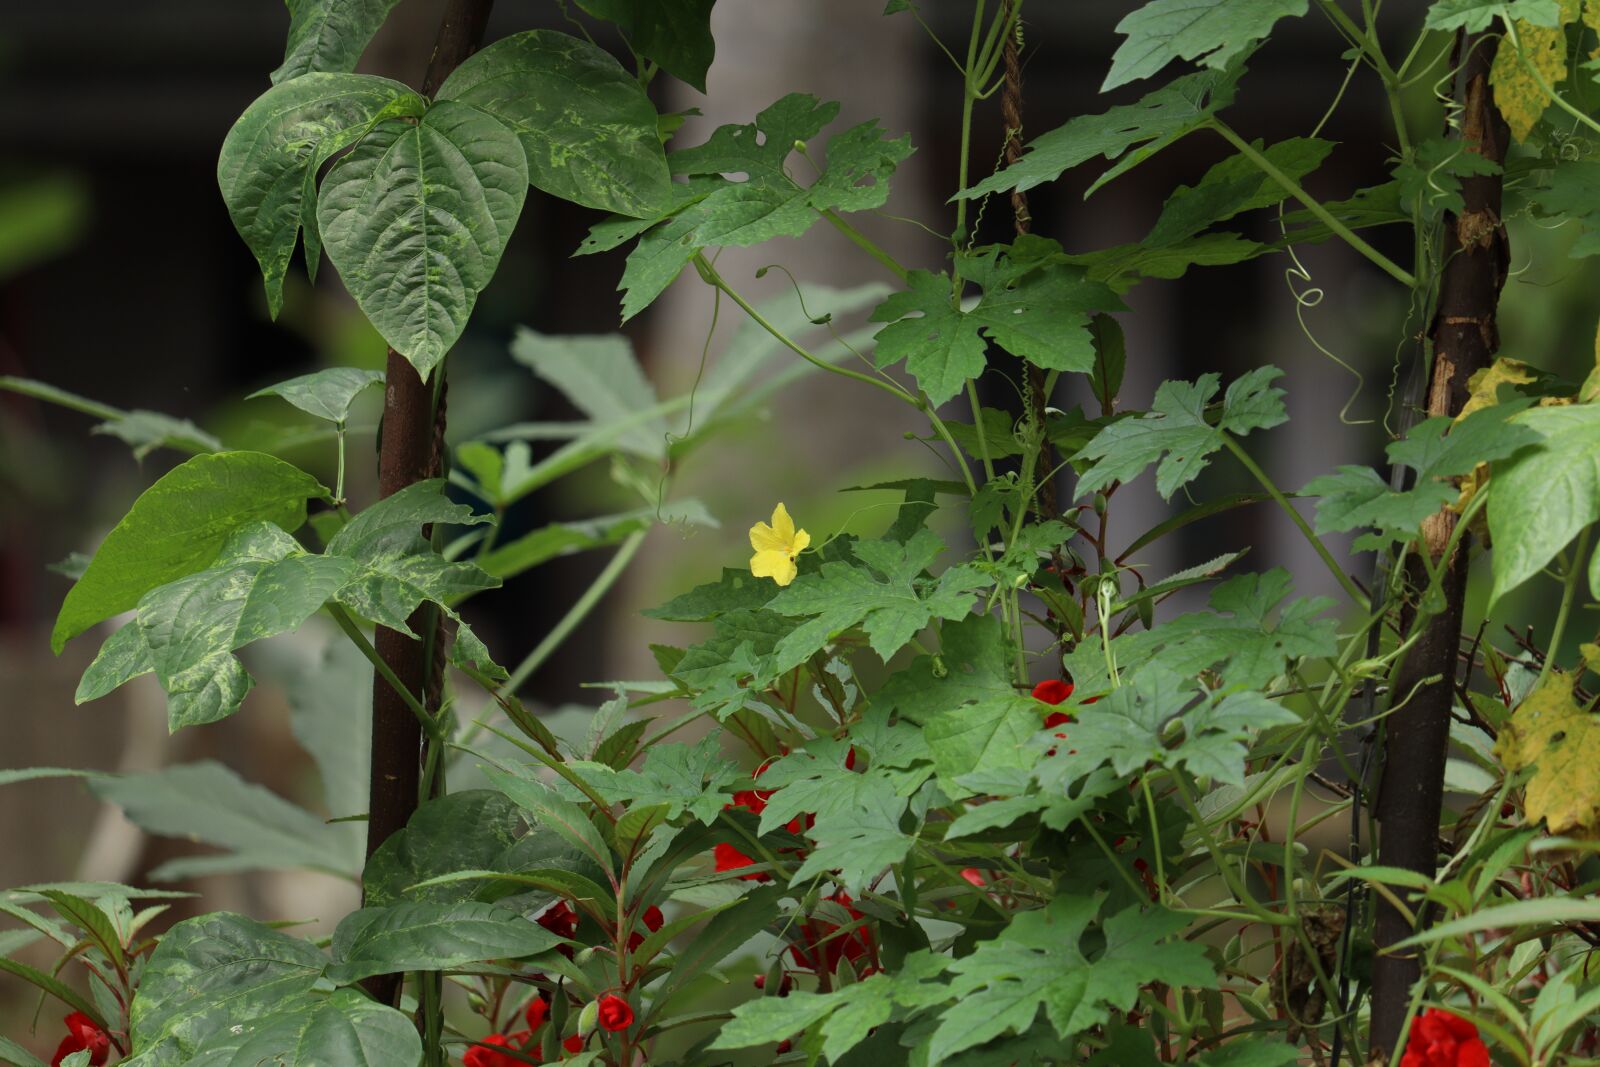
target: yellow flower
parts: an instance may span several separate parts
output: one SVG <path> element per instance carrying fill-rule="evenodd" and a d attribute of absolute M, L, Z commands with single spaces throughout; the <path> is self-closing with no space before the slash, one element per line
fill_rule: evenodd
<path fill-rule="evenodd" d="M 797 575 L 796 556 L 810 544 L 810 535 L 804 530 L 798 530 L 784 505 L 780 501 L 772 514 L 771 523 L 758 523 L 750 529 L 750 543 L 755 553 L 750 562 L 751 573 L 757 577 L 770 577 L 780 586 L 788 586 Z"/>

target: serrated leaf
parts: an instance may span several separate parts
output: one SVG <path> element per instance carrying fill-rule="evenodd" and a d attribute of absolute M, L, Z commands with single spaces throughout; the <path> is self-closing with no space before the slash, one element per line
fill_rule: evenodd
<path fill-rule="evenodd" d="M 274 86 L 251 103 L 229 131 L 218 159 L 218 183 L 236 228 L 262 267 L 269 312 L 275 318 L 281 307 L 283 280 L 302 226 L 307 230 L 308 269 L 315 269 L 314 181 L 321 165 L 364 133 L 380 116 L 390 113 L 420 115 L 426 103 L 402 83 L 383 78 L 345 73 L 311 73 Z M 308 6 L 337 0 L 300 0 Z"/>
<path fill-rule="evenodd" d="M 1125 83 L 1153 76 L 1176 59 L 1192 60 L 1205 67 L 1222 68 L 1268 35 L 1279 18 L 1305 15 L 1308 0 L 1153 0 L 1121 19 L 1115 30 L 1127 37 L 1113 56 L 1111 69 L 1100 89 L 1102 93 Z"/>
<path fill-rule="evenodd" d="M 286 0 L 291 17 L 283 63 L 269 76 L 274 85 L 311 72 L 348 72 L 353 70 L 370 40 L 381 27 L 398 0 Z"/>
<path fill-rule="evenodd" d="M 780 673 L 798 665 L 825 645 L 832 635 L 858 623 L 866 631 L 871 647 L 885 662 L 933 619 L 960 619 L 969 613 L 976 599 L 975 590 L 992 583 L 992 579 L 965 565 L 947 569 L 936 581 L 919 584 L 919 577 L 944 549 L 943 542 L 932 532 L 923 528 L 904 546 L 891 541 L 862 541 L 853 546 L 858 565 L 842 562 L 825 563 L 817 574 L 803 574 L 771 601 L 771 610 L 790 616 L 817 616 L 797 627 L 777 645 L 774 669 Z"/>
<path fill-rule="evenodd" d="M 673 957 L 672 966 L 657 993 L 656 1002 L 665 1002 L 672 993 L 719 963 L 763 930 L 777 916 L 779 902 L 785 891 L 779 887 L 769 886 L 759 888 L 745 895 L 740 903 L 717 913 L 696 936 Z"/>
<path fill-rule="evenodd" d="M 1537 215 L 1542 219 L 1560 224 L 1576 221 L 1581 233 L 1568 251 L 1572 257 L 1584 257 L 1600 254 L 1600 160 L 1563 160 L 1552 168 L 1545 185 L 1529 190 L 1528 195 Z"/>
<path fill-rule="evenodd" d="M 609 799 L 625 800 L 635 805 L 660 804 L 666 806 L 667 818 L 672 819 L 687 811 L 702 823 L 711 824 L 731 798 L 726 787 L 738 779 L 739 771 L 733 763 L 720 755 L 720 738 L 711 735 L 696 744 L 662 743 L 649 746 L 640 770 L 616 770 L 602 780 L 601 789 Z"/>
<path fill-rule="evenodd" d="M 346 367 L 333 367 L 303 375 L 261 389 L 249 395 L 247 399 L 269 396 L 279 397 L 298 409 L 319 418 L 342 425 L 346 420 L 355 397 L 367 388 L 384 380 L 384 372 Z"/>
<path fill-rule="evenodd" d="M 347 985 L 377 974 L 419 970 L 447 970 L 482 961 L 518 959 L 548 951 L 561 944 L 563 939 L 515 912 L 486 903 L 465 901 L 449 904 L 418 902 L 358 909 L 343 918 L 331 943 L 335 962 L 327 971 L 328 979 Z"/>
<path fill-rule="evenodd" d="M 1393 542 L 1404 543 L 1414 538 L 1424 520 L 1458 498 L 1458 490 L 1450 479 L 1471 473 L 1481 463 L 1496 463 L 1542 440 L 1535 429 L 1506 418 L 1514 408 L 1479 409 L 1458 422 L 1442 417 L 1427 420 L 1413 427 L 1405 440 L 1389 444 L 1387 451 L 1392 463 L 1407 465 L 1417 472 L 1413 488 L 1397 493 L 1370 467 L 1342 466 L 1335 475 L 1324 475 L 1308 483 L 1300 492 L 1321 497 L 1316 510 L 1317 533 L 1341 532 L 1364 527 L 1375 531 L 1355 539 L 1355 549 L 1383 548 Z"/>
<path fill-rule="evenodd" d="M 594 15 L 614 22 L 627 38 L 634 51 L 656 63 L 703 93 L 706 89 L 706 73 L 716 51 L 709 21 L 715 0 L 578 0 L 578 6 Z"/>
<path fill-rule="evenodd" d="M 1513 422 L 1543 435 L 1544 440 L 1496 465 L 1487 509 L 1489 527 L 1493 543 L 1491 604 L 1541 571 L 1583 528 L 1600 519 L 1600 406 L 1574 405 L 1536 408 L 1515 415 Z M 1600 594 L 1600 575 L 1591 570 L 1591 589 Z"/>
<path fill-rule="evenodd" d="M 318 196 L 317 216 L 324 245 L 347 288 L 374 327 L 425 378 L 459 338 L 479 294 L 493 276 L 527 194 L 528 158 L 514 131 L 488 113 L 452 100 L 435 101 L 417 122 L 382 120 L 327 173 Z"/>
<path fill-rule="evenodd" d="M 719 581 L 701 585 L 672 599 L 662 606 L 641 612 L 647 617 L 669 621 L 693 622 L 710 621 L 727 612 L 762 608 L 778 591 L 770 581 L 753 577 L 747 568 L 724 568 Z"/>
<path fill-rule="evenodd" d="M 654 388 L 644 373 L 627 338 L 620 335 L 574 336 L 550 336 L 520 327 L 511 347 L 512 358 L 561 392 L 599 428 L 614 424 L 630 424 L 616 439 L 623 449 L 655 460 L 665 456 L 667 448 L 667 427 L 663 419 L 655 418 L 637 425 L 636 413 L 656 407 L 660 403 Z"/>
<path fill-rule="evenodd" d="M 1278 568 L 1263 574 L 1239 574 L 1215 588 L 1209 600 L 1211 611 L 1185 614 L 1149 630 L 1124 636 L 1117 643 L 1117 656 L 1128 666 L 1150 662 L 1192 678 L 1207 668 L 1218 670 L 1229 689 L 1265 687 L 1293 659 L 1334 655 L 1337 621 L 1317 617 L 1335 603 L 1328 597 L 1286 599 L 1292 588 L 1288 572 Z"/>
<path fill-rule="evenodd" d="M 188 1061 L 213 1034 L 279 1012 L 302 1011 L 314 1004 L 312 991 L 327 963 L 327 957 L 311 943 L 294 938 L 240 915 L 219 912 L 178 923 L 163 936 L 146 964 L 131 1010 L 132 1046 L 141 1067 L 175 1067 Z"/>
<path fill-rule="evenodd" d="M 1220 697 L 1205 693 L 1163 665 L 1152 665 L 1095 705 L 1093 711 L 1065 728 L 1066 744 L 1058 746 L 1050 769 L 1040 770 L 1041 780 L 1048 780 L 1058 773 L 1068 782 L 1106 764 L 1120 777 L 1135 773 L 1151 764 L 1171 768 L 1185 767 L 1196 778 L 1242 786 L 1246 748 L 1244 743 L 1258 729 L 1299 722 L 1298 716 L 1254 692 L 1240 692 Z"/>
<path fill-rule="evenodd" d="M 524 180 L 557 197 L 589 207 L 647 218 L 668 204 L 670 179 L 657 129 L 657 113 L 642 85 L 605 51 L 584 40 L 551 30 L 532 30 L 502 38 L 461 63 L 440 88 L 437 100 L 469 105 L 515 132 L 527 155 Z"/>
<path fill-rule="evenodd" d="M 1559 670 L 1553 670 L 1541 685 L 1523 699 L 1501 731 L 1494 750 L 1509 773 L 1532 769 L 1525 790 L 1525 816 L 1530 825 L 1544 821 L 1550 834 L 1590 837 L 1600 825 L 1600 776 L 1594 773 L 1600 757 L 1600 719 L 1576 703 L 1572 692 L 1576 679 Z"/>
<path fill-rule="evenodd" d="M 1120 420 L 1101 430 L 1075 458 L 1095 461 L 1078 480 L 1077 497 L 1081 498 L 1114 482 L 1126 482 L 1159 461 L 1155 486 L 1165 500 L 1197 476 L 1208 464 L 1208 457 L 1223 446 L 1223 432 L 1243 435 L 1255 429 L 1270 428 L 1287 420 L 1280 390 L 1269 385 L 1284 372 L 1270 365 L 1249 372 L 1230 384 L 1215 426 L 1206 419 L 1206 409 L 1220 386 L 1218 374 L 1203 374 L 1196 382 L 1166 381 L 1157 390 L 1150 413 Z"/>
<path fill-rule="evenodd" d="M 971 792 L 955 784 L 957 779 L 965 775 L 1007 769 L 1027 769 L 1037 761 L 1040 753 L 1027 745 L 1043 725 L 1039 702 L 1025 696 L 1007 695 L 944 711 L 925 720 L 922 726 L 944 789 L 953 796 L 965 795 Z"/>
<path fill-rule="evenodd" d="M 69 591 L 52 631 L 51 647 L 58 654 L 66 641 L 98 622 L 135 607 L 144 593 L 207 567 L 236 530 L 253 522 L 268 522 L 292 531 L 304 523 L 307 498 L 326 496 L 327 490 L 303 471 L 274 457 L 254 452 L 227 452 L 196 456 L 167 473 L 138 498 L 130 510 L 105 539 L 79 581 Z"/>
<path fill-rule="evenodd" d="M 258 785 L 245 782 L 235 772 L 216 762 L 202 761 L 152 771 L 91 780 L 89 787 L 97 797 L 122 809 L 130 821 L 151 833 L 202 842 L 226 850 L 225 854 L 171 859 L 151 873 L 158 880 L 185 878 L 202 873 L 299 868 L 351 878 L 358 876 L 362 863 L 361 840 Z"/>
<path fill-rule="evenodd" d="M 901 830 L 901 818 L 909 805 L 888 779 L 869 775 L 863 789 L 851 806 L 820 815 L 806 833 L 813 845 L 790 880 L 790 886 L 800 885 L 818 875 L 829 875 L 848 892 L 857 893 L 889 867 L 904 860 L 915 843 L 915 834 Z"/>
<path fill-rule="evenodd" d="M 952 198 L 973 199 L 1014 189 L 1022 192 L 1058 178 L 1062 173 L 1097 156 L 1122 161 L 1101 176 L 1090 191 L 1136 165 L 1161 147 L 1200 127 L 1214 112 L 1231 103 L 1241 65 L 1226 71 L 1204 71 L 1179 78 L 1132 104 L 1116 106 L 1101 114 L 1080 116 L 1029 141 L 1028 150 L 1018 161 Z"/>
<path fill-rule="evenodd" d="M 999 619 L 990 615 L 974 615 L 944 623 L 941 628 L 941 646 L 938 656 L 920 656 L 890 676 L 873 699 L 873 705 L 913 723 L 925 723 L 939 713 L 975 701 L 1001 700 L 1015 694 L 1011 676 L 1013 657 Z"/>
<path fill-rule="evenodd" d="M 1115 1012 L 1127 1010 L 1135 1002 L 1141 985 L 1158 980 L 1175 987 L 1215 987 L 1216 978 L 1201 946 L 1180 940 L 1166 940 L 1185 925 L 1184 918 L 1157 909 L 1142 913 L 1133 907 L 1105 921 L 1105 948 L 1091 960 L 1079 945 L 1099 905 L 1095 900 L 1060 894 L 1045 908 L 1016 915 L 997 939 L 980 942 L 974 953 L 950 963 L 952 1006 L 944 1010 L 929 1045 L 929 1062 L 938 1062 L 1008 1032 L 1026 1033 L 1041 1006 L 1057 1035 L 1067 1037 L 1103 1023 Z"/>
<path fill-rule="evenodd" d="M 1470 33 L 1483 32 L 1496 18 L 1525 20 L 1538 26 L 1555 26 L 1559 24 L 1560 8 L 1558 0 L 1433 0 L 1424 23 L 1424 29 L 1445 31 L 1464 30 Z"/>
<path fill-rule="evenodd" d="M 421 1038 L 414 1023 L 404 1013 L 386 1005 L 380 1005 L 355 990 L 339 990 L 329 998 L 242 1022 L 220 1032 L 206 1042 L 189 1064 L 193 1067 L 253 1067 L 269 1063 L 277 1067 L 320 1067 L 336 1063 L 343 1067 L 418 1067 L 422 1058 Z"/>
<path fill-rule="evenodd" d="M 484 768 L 485 777 L 510 800 L 533 816 L 533 823 L 558 835 L 608 871 L 613 867 L 612 854 L 597 829 L 580 807 L 539 782 L 492 768 Z"/>
<path fill-rule="evenodd" d="M 643 235 L 629 258 L 622 280 L 624 321 L 651 303 L 702 247 L 715 246 L 748 246 L 781 236 L 799 237 L 827 210 L 856 211 L 879 207 L 887 200 L 889 175 L 912 151 L 908 137 L 886 139 L 874 120 L 854 127 L 828 139 L 824 171 L 810 187 L 801 185 L 790 175 L 785 163 L 796 147 L 815 138 L 838 113 L 838 103 L 823 103 L 808 94 L 791 93 L 759 113 L 754 123 L 721 126 L 704 144 L 674 152 L 668 159 L 673 174 L 689 177 L 688 184 L 677 186 L 677 203 L 662 223 Z"/>

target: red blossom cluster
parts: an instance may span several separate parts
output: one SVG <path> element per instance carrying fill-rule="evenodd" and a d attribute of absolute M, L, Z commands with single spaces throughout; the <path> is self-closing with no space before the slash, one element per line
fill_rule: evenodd
<path fill-rule="evenodd" d="M 105 1064 L 110 1052 L 110 1036 L 84 1013 L 75 1011 L 63 1018 L 69 1033 L 63 1037 L 51 1062 L 52 1067 L 59 1067 L 63 1060 L 74 1053 L 85 1050 L 90 1051 L 90 1063 L 95 1067 Z"/>
<path fill-rule="evenodd" d="M 1404 1055 L 1400 1061 L 1401 1067 L 1490 1067 L 1488 1051 L 1474 1024 L 1446 1010 L 1428 1009 L 1412 1023 Z"/>
<path fill-rule="evenodd" d="M 484 1037 L 463 1055 L 463 1067 L 518 1067 L 527 1061 L 496 1050 L 503 1048 L 514 1049 L 524 1057 L 538 1062 L 542 1061 L 541 1042 L 535 1039 L 535 1035 L 547 1021 L 550 1010 L 550 1002 L 543 993 L 530 1001 L 523 1012 L 527 1027 L 508 1034 L 492 1033 Z M 597 1019 L 600 1027 L 611 1032 L 625 1030 L 634 1023 L 635 1015 L 628 1000 L 608 992 L 597 1001 Z M 562 1047 L 568 1053 L 574 1054 L 583 1051 L 587 1038 L 573 1033 L 563 1040 Z"/>

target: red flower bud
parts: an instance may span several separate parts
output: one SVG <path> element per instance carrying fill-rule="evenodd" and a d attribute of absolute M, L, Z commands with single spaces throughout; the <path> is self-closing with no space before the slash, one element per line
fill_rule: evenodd
<path fill-rule="evenodd" d="M 598 1001 L 598 1021 L 600 1026 L 608 1031 L 614 1032 L 624 1030 L 633 1024 L 635 1018 L 633 1010 L 626 1000 L 613 994 L 606 994 Z"/>
<path fill-rule="evenodd" d="M 1070 683 L 1055 679 L 1051 679 L 1038 683 L 1032 691 L 1032 696 L 1041 702 L 1052 705 L 1059 705 L 1069 698 L 1073 694 L 1074 686 Z"/>
<path fill-rule="evenodd" d="M 545 995 L 541 993 L 528 1003 L 524 1011 L 524 1015 L 530 1031 L 538 1029 L 547 1020 L 551 1004 Z"/>
<path fill-rule="evenodd" d="M 1487 1048 L 1474 1024 L 1444 1009 L 1428 1009 L 1414 1021 L 1411 1027 L 1405 1053 L 1401 1061 L 1401 1067 L 1489 1067 L 1490 1062 Z"/>
<path fill-rule="evenodd" d="M 79 1051 L 88 1050 L 90 1054 L 90 1063 L 95 1067 L 105 1064 L 109 1055 L 110 1047 L 109 1035 L 97 1025 L 84 1013 L 74 1011 L 63 1019 L 69 1033 L 61 1040 L 52 1062 L 52 1067 L 58 1067 L 65 1058 Z"/>

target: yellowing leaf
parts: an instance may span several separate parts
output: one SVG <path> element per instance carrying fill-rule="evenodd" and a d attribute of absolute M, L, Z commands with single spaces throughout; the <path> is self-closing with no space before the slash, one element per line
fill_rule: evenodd
<path fill-rule="evenodd" d="M 1539 373 L 1524 361 L 1499 356 L 1490 367 L 1475 372 L 1469 379 L 1468 386 L 1471 393 L 1454 421 L 1459 422 L 1474 412 L 1497 404 L 1499 389 L 1505 385 L 1531 385 L 1539 380 Z"/>
<path fill-rule="evenodd" d="M 1579 18 L 1580 0 L 1561 0 L 1560 27 L 1540 27 L 1520 19 L 1515 22 L 1517 38 L 1521 45 L 1522 57 L 1507 36 L 1498 48 L 1490 76 L 1496 104 L 1517 141 L 1525 141 L 1552 100 L 1539 81 L 1552 88 L 1566 77 L 1566 35 L 1564 27 Z"/>
<path fill-rule="evenodd" d="M 1525 790 L 1525 813 L 1529 822 L 1545 821 L 1550 833 L 1593 837 L 1600 828 L 1600 776 L 1594 769 L 1600 762 L 1600 718 L 1580 707 L 1572 698 L 1575 678 L 1555 669 L 1544 682 L 1522 701 L 1500 734 L 1495 751 L 1508 772 L 1533 768 Z"/>

